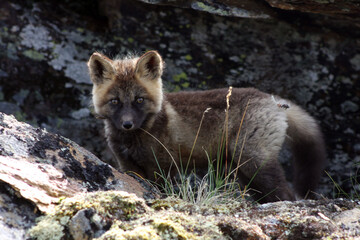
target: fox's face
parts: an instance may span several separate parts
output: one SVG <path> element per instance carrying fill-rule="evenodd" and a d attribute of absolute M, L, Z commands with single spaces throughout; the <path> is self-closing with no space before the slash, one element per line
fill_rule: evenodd
<path fill-rule="evenodd" d="M 124 131 L 131 131 L 143 127 L 151 115 L 158 113 L 161 109 L 162 100 L 163 94 L 161 77 L 163 69 L 163 62 L 161 56 L 155 51 L 150 51 L 139 57 L 116 60 L 112 60 L 103 55 L 98 53 L 94 53 L 89 60 L 88 65 L 91 79 L 93 83 L 93 102 L 96 114 L 103 118 L 110 120 L 117 129 Z"/>

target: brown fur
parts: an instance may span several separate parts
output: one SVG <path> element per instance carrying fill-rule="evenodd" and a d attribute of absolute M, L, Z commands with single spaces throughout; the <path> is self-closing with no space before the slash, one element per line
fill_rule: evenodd
<path fill-rule="evenodd" d="M 220 137 L 224 129 L 227 89 L 171 93 L 163 94 L 161 77 L 164 65 L 161 57 L 156 51 L 151 51 L 139 57 L 126 59 L 112 60 L 98 53 L 93 54 L 88 63 L 91 79 L 94 83 L 93 92 L 93 101 L 96 113 L 104 118 L 107 142 L 123 171 L 134 171 L 150 179 L 154 179 L 154 173 L 159 171 L 154 155 L 162 168 L 169 170 L 172 161 L 168 152 L 156 139 L 164 144 L 178 165 L 180 161 L 187 163 L 204 110 L 211 108 L 205 113 L 203 122 L 192 158 L 198 168 L 204 167 L 209 163 L 205 153 L 211 154 L 212 160 L 216 158 Z M 285 140 L 293 147 L 295 162 L 295 175 L 294 180 L 295 190 L 303 197 L 310 191 L 314 190 L 322 173 L 325 161 L 324 143 L 318 125 L 306 112 L 294 104 L 279 104 L 275 101 L 286 101 L 251 88 L 238 88 L 232 90 L 228 119 L 229 157 L 234 151 L 237 134 L 244 111 L 247 108 L 234 159 L 238 161 L 243 138 L 246 142 L 240 161 L 239 179 L 246 184 L 255 175 L 251 187 L 257 190 L 261 201 L 294 200 L 295 195 L 286 182 L 283 169 L 278 161 L 278 154 Z"/>

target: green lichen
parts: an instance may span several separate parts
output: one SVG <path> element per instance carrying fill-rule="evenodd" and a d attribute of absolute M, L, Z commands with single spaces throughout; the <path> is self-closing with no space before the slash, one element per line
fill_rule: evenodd
<path fill-rule="evenodd" d="M 139 199 L 133 194 L 129 194 L 125 192 L 117 191 L 108 191 L 104 192 L 100 191 L 94 193 L 77 195 L 73 198 L 61 199 L 61 200 L 53 213 L 38 219 L 39 220 L 38 224 L 29 231 L 29 236 L 38 240 L 55 240 L 60 239 L 67 234 L 68 225 L 72 217 L 81 210 L 86 209 L 93 209 L 100 217 L 112 220 L 130 221 L 138 218 L 140 214 L 146 213 L 147 208 L 143 200 Z"/>
<path fill-rule="evenodd" d="M 198 84 L 198 88 L 203 89 L 207 87 L 207 85 L 206 81 L 203 81 Z"/>
<path fill-rule="evenodd" d="M 229 214 L 240 211 L 244 205 L 238 202 L 228 200 L 226 203 L 222 203 L 206 206 L 198 206 L 176 198 L 158 199 L 147 203 L 152 206 L 148 208 L 143 199 L 138 199 L 135 195 L 117 191 L 113 191 L 103 192 L 99 191 L 94 193 L 86 194 L 81 194 L 72 198 L 62 198 L 54 212 L 44 217 L 39 218 L 38 224 L 29 231 L 29 235 L 32 239 L 43 240 L 48 240 L 73 239 L 69 230 L 72 226 L 73 218 L 80 210 L 87 209 L 95 211 L 98 223 L 106 218 L 107 224 L 111 224 L 110 228 L 96 238 L 97 240 L 120 239 L 141 239 L 145 240 L 168 239 L 226 239 L 218 225 L 218 221 L 215 215 Z M 88 220 L 92 221 L 93 217 Z"/>
<path fill-rule="evenodd" d="M 25 122 L 26 120 L 26 115 L 25 113 L 20 111 L 17 111 L 13 114 L 14 116 L 18 121 Z"/>
<path fill-rule="evenodd" d="M 182 240 L 189 239 L 196 239 L 196 237 L 194 234 L 187 232 L 181 224 L 172 220 L 173 219 L 157 219 L 152 222 L 153 226 L 161 237 L 163 239 L 184 239 Z"/>
<path fill-rule="evenodd" d="M 45 59 L 45 56 L 41 53 L 38 52 L 34 50 L 25 50 L 23 53 L 23 55 L 36 61 L 41 61 Z"/>
<path fill-rule="evenodd" d="M 207 219 L 199 215 L 189 215 L 172 211 L 170 212 L 162 211 L 158 211 L 146 215 L 130 223 L 117 221 L 112 225 L 111 229 L 101 236 L 98 240 L 113 239 L 141 239 L 145 240 L 162 239 L 204 239 L 221 239 L 221 234 L 215 223 L 214 218 Z"/>
<path fill-rule="evenodd" d="M 124 38 L 122 37 L 117 36 L 113 36 L 113 40 L 116 41 L 124 41 Z"/>
<path fill-rule="evenodd" d="M 82 28 L 78 27 L 76 30 L 81 33 L 84 33 L 85 32 L 84 28 Z"/>
<path fill-rule="evenodd" d="M 64 200 L 59 206 L 58 210 L 58 214 L 65 216 L 72 216 L 76 214 L 79 210 L 91 208 L 95 209 L 97 213 L 101 215 L 112 216 L 116 215 L 120 218 L 126 220 L 130 219 L 135 218 L 138 212 L 144 212 L 145 209 L 140 210 L 137 208 L 141 205 L 141 201 L 132 194 L 128 194 L 121 192 L 116 192 L 111 191 L 107 192 L 99 192 L 69 199 Z M 119 209 L 121 209 L 121 213 L 119 216 Z"/>
<path fill-rule="evenodd" d="M 227 11 L 207 5 L 201 2 L 197 2 L 193 5 L 196 7 L 196 5 L 198 9 L 204 11 L 209 12 L 215 14 L 221 15 L 222 16 L 226 16 L 230 14 Z"/>
<path fill-rule="evenodd" d="M 64 226 L 57 219 L 50 217 L 46 216 L 48 217 L 43 217 L 39 223 L 28 232 L 29 236 L 35 239 L 40 240 L 59 240 L 63 238 L 64 234 Z"/>
<path fill-rule="evenodd" d="M 181 90 L 180 86 L 176 85 L 173 90 L 173 92 L 177 92 L 181 91 Z"/>
<path fill-rule="evenodd" d="M 185 56 L 185 58 L 187 61 L 191 61 L 193 59 L 191 55 L 190 56 L 189 54 Z"/>
<path fill-rule="evenodd" d="M 188 88 L 190 85 L 190 83 L 189 82 L 185 82 L 180 85 L 184 88 Z"/>
<path fill-rule="evenodd" d="M 62 124 L 63 126 L 64 120 L 60 118 L 58 118 L 56 122 L 56 126 L 58 129 L 61 128 Z"/>
<path fill-rule="evenodd" d="M 134 41 L 134 39 L 130 37 L 127 39 L 129 43 L 133 43 Z"/>
<path fill-rule="evenodd" d="M 182 80 L 187 80 L 188 78 L 185 72 L 181 72 L 180 74 L 174 75 L 173 76 L 173 80 L 176 82 L 180 82 Z"/>

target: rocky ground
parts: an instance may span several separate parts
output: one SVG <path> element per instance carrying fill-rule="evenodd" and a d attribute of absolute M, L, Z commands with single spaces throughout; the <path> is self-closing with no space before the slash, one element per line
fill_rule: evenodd
<path fill-rule="evenodd" d="M 215 203 L 199 205 L 171 198 L 159 199 L 154 193 L 147 190 L 131 177 L 118 172 L 110 166 L 102 162 L 92 154 L 72 141 L 63 137 L 17 121 L 11 116 L 0 114 L 0 240 L 16 240 L 27 239 L 47 240 L 123 239 L 271 239 L 354 239 L 360 237 L 360 201 L 341 199 L 304 200 L 293 202 L 279 202 L 259 205 L 245 200 L 237 201 L 229 199 Z"/>
<path fill-rule="evenodd" d="M 193 239 L 204 237 L 225 238 L 275 239 L 344 238 L 359 237 L 359 207 L 360 119 L 360 17 L 359 4 L 355 1 L 284 1 L 280 0 L 234 1 L 188 0 L 184 1 L 156 0 L 129 1 L 103 0 L 78 1 L 6 0 L 0 2 L 0 111 L 9 114 L 36 127 L 19 123 L 13 118 L 1 113 L 0 123 L 0 239 L 23 239 L 29 229 L 33 238 L 44 239 L 49 235 L 53 239 L 85 239 L 95 237 L 139 238 L 138 232 L 144 232 L 144 238 Z M 329 163 L 318 193 L 324 200 L 312 201 L 285 202 L 262 205 L 243 203 L 201 207 L 171 200 L 149 201 L 153 193 L 143 189 L 140 184 L 101 161 L 87 150 L 92 152 L 102 160 L 113 164 L 102 135 L 102 123 L 91 115 L 91 86 L 86 63 L 92 52 L 100 51 L 112 57 L 133 52 L 141 53 L 150 49 L 158 50 L 166 62 L 164 81 L 166 90 L 173 91 L 222 87 L 253 87 L 288 98 L 298 103 L 319 120 L 326 139 Z M 290 173 L 289 154 L 285 151 L 281 160 Z M 327 200 L 340 196 L 355 200 Z M 35 218 L 45 215 L 36 226 Z M 79 225 L 83 226 L 83 231 L 76 230 Z M 55 230 L 51 236 L 46 230 Z M 98 206 L 108 206 L 105 211 Z"/>

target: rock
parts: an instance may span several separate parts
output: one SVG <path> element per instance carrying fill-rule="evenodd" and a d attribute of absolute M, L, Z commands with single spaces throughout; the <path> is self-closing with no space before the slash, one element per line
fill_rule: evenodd
<path fill-rule="evenodd" d="M 352 217 L 351 213 L 357 213 L 360 208 L 360 204 L 347 200 L 328 200 L 316 201 L 306 200 L 295 202 L 285 202 L 271 203 L 264 205 L 253 205 L 233 201 L 221 202 L 211 205 L 198 206 L 179 200 L 175 201 L 170 198 L 148 202 L 149 206 L 141 199 L 132 194 L 117 191 L 99 192 L 81 195 L 62 201 L 54 213 L 46 216 L 34 227 L 28 233 L 34 239 L 55 239 L 46 236 L 56 236 L 60 239 L 92 239 L 96 234 L 98 239 L 300 239 L 355 238 L 360 236 L 360 227 L 355 221 L 358 214 Z M 92 224 L 94 214 L 99 219 L 106 219 L 106 224 L 101 225 L 103 230 L 100 234 L 94 224 Z M 49 229 L 50 225 L 55 227 Z"/>
<path fill-rule="evenodd" d="M 349 20 L 354 17 L 359 21 L 360 6 L 358 3 L 349 1 L 343 1 L 327 0 L 323 1 L 309 0 L 298 1 L 294 2 L 283 0 L 265 0 L 273 7 L 274 7 L 286 10 L 295 10 L 304 12 L 319 13 L 328 15 L 332 15 L 340 17 L 348 16 Z"/>
<path fill-rule="evenodd" d="M 142 196 L 145 192 L 139 183 L 130 177 L 117 171 L 109 165 L 104 163 L 91 153 L 70 140 L 58 135 L 52 134 L 38 128 L 37 129 L 27 124 L 18 122 L 14 117 L 0 113 L 0 180 L 9 184 L 23 197 L 35 203 L 40 210 L 44 212 L 48 212 L 52 210 L 55 204 L 59 201 L 59 197 L 70 197 L 80 192 L 88 192 L 100 190 L 122 190 Z"/>
<path fill-rule="evenodd" d="M 5 240 L 21 240 L 25 239 L 25 235 L 28 229 L 34 226 L 36 218 L 40 216 L 38 209 L 35 204 L 30 201 L 25 199 L 14 190 L 11 185 L 4 182 L 0 181 L 0 239 Z"/>
<path fill-rule="evenodd" d="M 205 1 L 189 0 L 185 1 L 163 0 L 155 0 L 157 1 L 149 0 L 139 0 L 148 3 L 155 4 L 170 5 L 180 7 L 184 7 L 191 8 L 195 10 L 203 11 L 222 16 L 229 16 L 247 18 L 269 18 L 275 14 L 275 13 L 265 2 L 259 1 L 244 0 L 240 1 L 233 0 L 227 1 Z"/>
<path fill-rule="evenodd" d="M 94 210 L 90 208 L 91 209 L 84 209 L 77 212 L 71 219 L 69 223 L 69 231 L 74 240 L 85 240 L 92 239 L 93 235 L 91 231 L 91 223 L 89 218 L 93 216 L 94 214 Z"/>
<path fill-rule="evenodd" d="M 97 191 L 97 192 L 85 194 L 79 194 L 72 198 L 65 199 L 56 207 L 54 212 L 46 216 L 34 227 L 29 232 L 29 236 L 35 239 L 49 240 L 58 239 L 63 239 L 86 240 L 101 236 L 109 230 L 115 222 L 128 221 L 138 219 L 143 214 L 149 211 L 149 207 L 145 203 L 144 199 L 139 198 L 135 195 L 120 191 Z"/>
<path fill-rule="evenodd" d="M 185 7 L 207 12 L 223 16 L 229 16 L 247 18 L 268 18 L 276 16 L 276 8 L 284 10 L 298 11 L 305 12 L 335 16 L 354 20 L 354 18 L 359 22 L 360 7 L 358 3 L 349 1 L 343 1 L 327 0 L 323 1 L 309 0 L 298 1 L 274 0 L 257 1 L 241 0 L 240 1 L 232 0 L 207 1 L 189 0 L 184 1 L 182 0 L 138 0 L 140 1 L 153 4 L 166 5 L 170 5 L 178 7 Z M 114 2 L 116 1 L 110 0 L 109 2 Z"/>
<path fill-rule="evenodd" d="M 120 190 L 134 193 L 141 197 L 148 192 L 136 180 L 119 172 L 107 164 L 102 162 L 95 156 L 72 141 L 58 135 L 52 134 L 24 123 L 20 123 L 12 116 L 0 112 L 0 228 L 5 230 L 0 232 L 0 239 L 23 239 L 26 230 L 33 225 L 36 217 L 42 212 L 51 213 L 62 198 L 74 196 L 78 194 L 101 190 Z"/>

